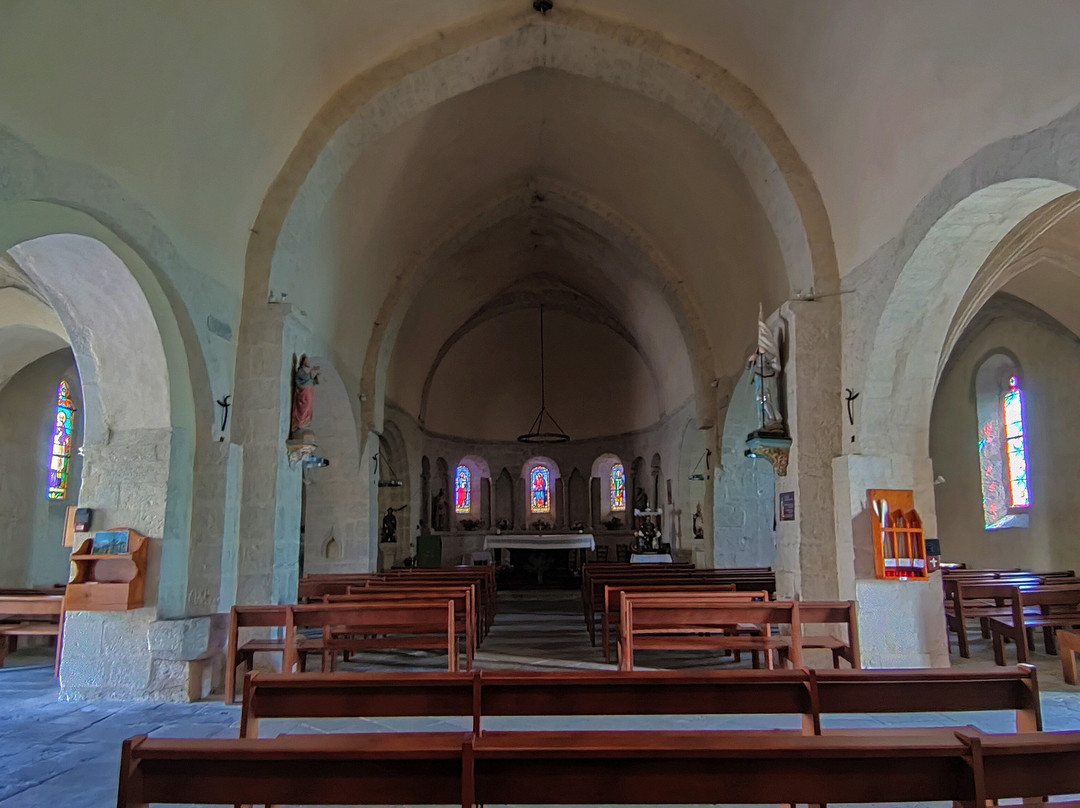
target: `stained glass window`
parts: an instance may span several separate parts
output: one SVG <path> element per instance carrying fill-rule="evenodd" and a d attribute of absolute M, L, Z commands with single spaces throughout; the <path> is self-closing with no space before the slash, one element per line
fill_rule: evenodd
<path fill-rule="evenodd" d="M 1028 526 L 1028 513 L 1032 501 L 1028 481 L 1028 460 L 1026 449 L 1025 402 L 1018 367 L 1012 358 L 1003 354 L 995 354 L 983 362 L 975 375 L 976 405 L 980 429 L 978 445 L 985 527 L 989 530 Z"/>
<path fill-rule="evenodd" d="M 463 465 L 459 465 L 456 470 L 455 479 L 455 512 L 458 514 L 467 514 L 471 513 L 471 473 L 468 467 Z"/>
<path fill-rule="evenodd" d="M 625 492 L 625 472 L 622 463 L 617 463 L 612 466 L 610 474 L 610 502 L 612 511 L 622 511 L 626 509 Z"/>
<path fill-rule="evenodd" d="M 1002 398 L 1002 407 L 1004 419 L 1005 453 L 1007 461 L 1009 500 L 1010 506 L 1014 508 L 1027 508 L 1030 504 L 1030 494 L 1028 484 L 1027 463 L 1024 433 L 1023 398 L 1018 377 L 1014 375 L 1009 378 L 1008 387 Z"/>
<path fill-rule="evenodd" d="M 532 513 L 541 513 L 546 514 L 551 512 L 550 487 L 550 470 L 544 466 L 535 466 L 530 473 L 530 508 Z"/>
<path fill-rule="evenodd" d="M 72 423 L 74 408 L 69 386 L 66 381 L 61 381 L 57 390 L 55 421 L 51 444 L 48 489 L 48 499 L 57 500 L 66 498 L 70 462 L 72 433 Z"/>

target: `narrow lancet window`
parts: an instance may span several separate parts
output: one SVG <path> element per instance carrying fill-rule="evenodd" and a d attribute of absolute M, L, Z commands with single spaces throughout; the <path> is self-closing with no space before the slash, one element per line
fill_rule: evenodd
<path fill-rule="evenodd" d="M 471 473 L 469 468 L 464 465 L 459 465 L 456 470 L 455 479 L 455 512 L 458 514 L 471 514 Z"/>
<path fill-rule="evenodd" d="M 60 381 L 57 391 L 54 427 L 51 442 L 48 485 L 48 498 L 53 501 L 66 498 L 71 453 L 72 425 L 74 406 L 69 386 L 66 381 Z"/>
<path fill-rule="evenodd" d="M 551 513 L 550 486 L 550 470 L 543 465 L 534 467 L 530 473 L 530 508 L 532 513 L 543 514 Z"/>

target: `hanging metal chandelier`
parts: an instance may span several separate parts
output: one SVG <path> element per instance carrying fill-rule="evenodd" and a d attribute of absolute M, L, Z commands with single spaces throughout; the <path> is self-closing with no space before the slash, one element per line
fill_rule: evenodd
<path fill-rule="evenodd" d="M 517 441 L 526 444 L 542 444 L 565 443 L 570 441 L 570 437 L 565 433 L 546 408 L 545 351 L 544 326 L 544 306 L 540 304 L 540 370 L 541 392 L 541 407 L 528 432 L 518 436 Z M 544 426 L 545 418 L 549 421 L 552 429 L 546 430 Z"/>

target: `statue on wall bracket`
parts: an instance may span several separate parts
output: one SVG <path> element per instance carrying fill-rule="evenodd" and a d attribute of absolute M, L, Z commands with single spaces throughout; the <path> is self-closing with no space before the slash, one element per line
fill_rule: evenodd
<path fill-rule="evenodd" d="M 778 344 L 771 330 L 765 322 L 760 305 L 757 332 L 757 347 L 747 360 L 747 366 L 752 372 L 752 382 L 754 386 L 759 427 L 747 436 L 746 456 L 752 458 L 765 458 L 771 462 L 778 476 L 786 476 L 791 442 L 778 402 L 778 384 L 782 368 Z"/>
<path fill-rule="evenodd" d="M 292 387 L 289 437 L 286 443 L 290 465 L 314 456 L 318 446 L 310 426 L 314 413 L 314 386 L 319 383 L 320 367 L 312 366 L 306 354 L 294 359 L 292 378 Z"/>

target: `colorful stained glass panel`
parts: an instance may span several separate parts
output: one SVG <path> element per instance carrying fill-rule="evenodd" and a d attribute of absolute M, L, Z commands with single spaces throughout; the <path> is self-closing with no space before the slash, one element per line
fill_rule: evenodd
<path fill-rule="evenodd" d="M 469 514 L 471 511 L 471 473 L 468 467 L 462 465 L 457 467 L 455 478 L 455 512 L 458 514 Z"/>
<path fill-rule="evenodd" d="M 57 500 L 66 498 L 71 453 L 72 425 L 74 407 L 69 386 L 66 381 L 61 381 L 57 390 L 56 409 L 50 456 L 48 490 L 48 499 Z"/>
<path fill-rule="evenodd" d="M 544 466 L 535 466 L 530 473 L 530 508 L 532 513 L 541 513 L 546 514 L 551 512 L 550 489 L 550 470 Z"/>
<path fill-rule="evenodd" d="M 1009 378 L 1009 390 L 1003 395 L 1002 402 L 1008 475 L 1010 508 L 1025 508 L 1030 506 L 1030 496 L 1025 441 L 1025 433 L 1023 413 L 1023 398 L 1018 378 L 1014 376 Z"/>
<path fill-rule="evenodd" d="M 625 471 L 622 464 L 617 463 L 613 465 L 610 475 L 610 502 L 612 511 L 624 511 L 626 508 L 625 493 Z"/>

